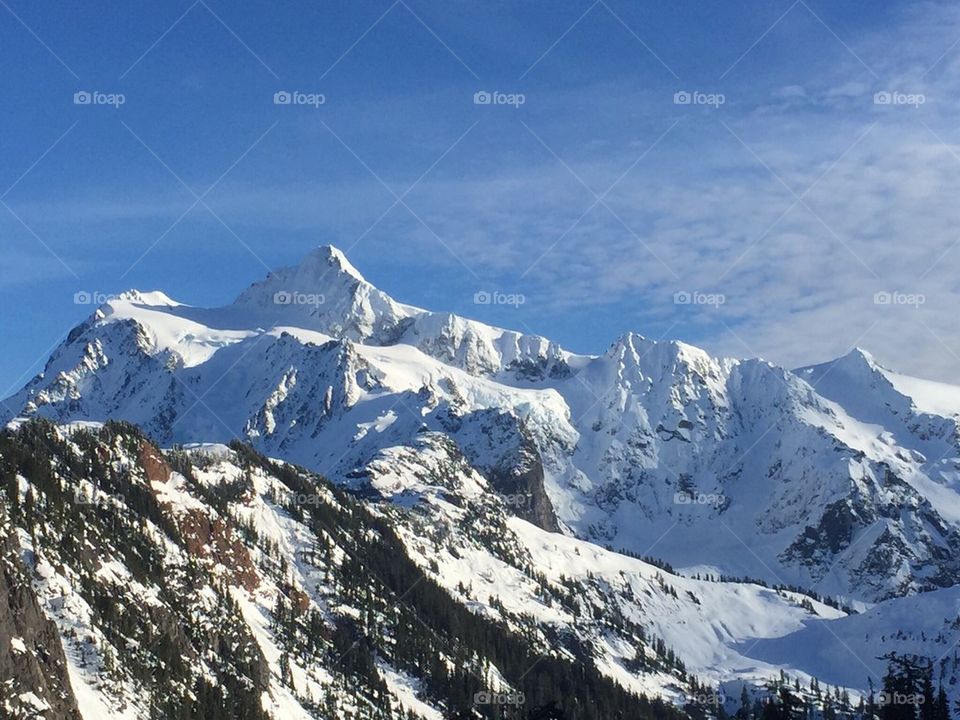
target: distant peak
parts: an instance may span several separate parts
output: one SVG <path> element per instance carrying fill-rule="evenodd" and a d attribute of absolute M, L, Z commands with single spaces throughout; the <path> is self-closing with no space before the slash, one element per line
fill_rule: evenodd
<path fill-rule="evenodd" d="M 349 261 L 344 253 L 334 245 L 326 244 L 318 247 L 309 253 L 300 264 L 299 267 L 305 269 L 319 266 L 324 269 L 333 269 L 339 272 L 350 276 L 359 282 L 366 282 L 365 278 Z"/>
<path fill-rule="evenodd" d="M 873 355 L 868 351 L 858 346 L 856 346 L 847 353 L 845 357 L 856 359 L 861 359 L 876 365 L 876 361 Z"/>
<path fill-rule="evenodd" d="M 874 376 L 888 370 L 879 363 L 869 351 L 859 347 L 855 347 L 843 355 L 829 361 L 796 369 L 794 372 L 806 378 L 815 377 L 821 377 L 834 372 L 856 377 Z"/>
<path fill-rule="evenodd" d="M 652 353 L 660 354 L 669 347 L 669 343 L 661 343 L 634 332 L 628 331 L 622 335 L 612 344 L 607 353 L 608 357 L 617 358 L 630 364 L 639 364 Z"/>
<path fill-rule="evenodd" d="M 421 310 L 397 303 L 385 293 L 372 286 L 347 259 L 344 253 L 332 245 L 321 245 L 310 252 L 297 264 L 277 269 L 242 293 L 233 304 L 233 309 L 248 309 L 267 314 L 262 320 L 319 331 L 333 337 L 362 341 L 374 337 L 383 338 L 392 336 L 401 320 Z"/>
<path fill-rule="evenodd" d="M 646 353 L 656 348 L 663 352 L 669 353 L 678 356 L 695 355 L 708 356 L 704 350 L 696 346 L 675 339 L 667 340 L 655 340 L 629 330 L 615 341 L 608 352 L 614 354 L 624 349 L 628 349 L 635 352 Z"/>
<path fill-rule="evenodd" d="M 336 302 L 348 297 L 352 298 L 358 293 L 365 294 L 375 291 L 358 270 L 351 264 L 342 251 L 331 245 L 322 245 L 309 252 L 298 264 L 282 267 L 269 273 L 265 279 L 253 284 L 237 298 L 236 304 L 268 306 L 276 304 L 277 298 L 292 299 L 294 293 L 305 295 L 304 300 L 314 310 L 326 302 Z"/>
<path fill-rule="evenodd" d="M 865 366 L 872 370 L 882 369 L 882 367 L 872 354 L 865 349 L 854 346 L 849 352 L 837 359 L 838 362 L 848 365 L 861 366 Z"/>
<path fill-rule="evenodd" d="M 634 348 L 647 345 L 652 342 L 645 337 L 632 331 L 628 331 L 620 336 L 611 346 L 610 352 L 616 352 L 620 349 L 625 348 Z"/>

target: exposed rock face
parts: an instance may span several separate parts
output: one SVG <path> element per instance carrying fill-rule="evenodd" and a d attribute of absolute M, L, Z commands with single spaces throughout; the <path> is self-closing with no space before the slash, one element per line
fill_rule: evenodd
<path fill-rule="evenodd" d="M 158 502 L 160 509 L 169 515 L 177 527 L 188 552 L 196 558 L 212 559 L 214 563 L 229 568 L 235 581 L 249 591 L 254 591 L 260 582 L 248 550 L 229 524 L 223 518 L 212 515 L 210 508 L 179 508 L 174 501 L 165 498 L 162 489 L 158 494 Z M 148 483 L 153 489 L 175 482 L 172 470 L 159 449 L 145 440 L 140 440 L 139 459 Z"/>
<path fill-rule="evenodd" d="M 441 408 L 438 413 L 442 423 L 452 434 L 468 461 L 487 478 L 492 488 L 516 515 L 550 532 L 560 532 L 560 525 L 546 491 L 543 461 L 536 443 L 520 418 L 513 414 L 494 410 L 483 410 L 460 415 L 452 408 Z"/>
<path fill-rule="evenodd" d="M 212 518 L 205 510 L 191 510 L 182 515 L 177 522 L 188 552 L 195 557 L 212 559 L 216 564 L 229 568 L 235 582 L 251 592 L 256 589 L 259 583 L 259 577 L 250 558 L 249 552 L 232 528 L 221 518 Z"/>
<path fill-rule="evenodd" d="M 69 681 L 66 661 L 57 628 L 45 615 L 39 604 L 28 575 L 18 556 L 9 525 L 0 519 L 0 590 L 0 718 L 35 718 L 45 720 L 80 720 L 77 703 Z"/>
<path fill-rule="evenodd" d="M 525 444 L 521 450 L 521 456 L 516 465 L 507 469 L 495 469 L 490 471 L 489 476 L 491 484 L 507 501 L 508 506 L 514 507 L 518 516 L 550 532 L 560 532 L 560 526 L 555 514 L 553 506 L 545 490 L 543 465 L 538 452 L 533 444 Z"/>
<path fill-rule="evenodd" d="M 140 461 L 146 475 L 147 482 L 151 484 L 155 482 L 162 483 L 168 482 L 172 471 L 160 452 L 156 447 L 145 441 L 140 442 Z"/>

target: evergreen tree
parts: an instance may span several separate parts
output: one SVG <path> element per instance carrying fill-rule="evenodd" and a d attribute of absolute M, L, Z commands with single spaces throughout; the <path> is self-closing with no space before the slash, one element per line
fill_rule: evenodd
<path fill-rule="evenodd" d="M 922 667 L 908 658 L 891 653 L 888 657 L 888 670 L 884 678 L 882 700 L 880 709 L 882 720 L 918 720 L 918 707 L 923 708 L 928 678 L 928 667 Z M 931 705 L 933 704 L 932 695 L 932 685 L 930 685 Z"/>
<path fill-rule="evenodd" d="M 935 703 L 933 715 L 933 720 L 950 720 L 950 714 L 948 698 L 943 686 L 941 682 L 939 686 Z"/>
<path fill-rule="evenodd" d="M 750 699 L 746 683 L 744 683 L 741 689 L 740 698 L 740 707 L 736 713 L 737 720 L 750 720 L 751 716 L 751 710 Z"/>
<path fill-rule="evenodd" d="M 926 669 L 923 675 L 922 684 L 922 693 L 920 697 L 921 703 L 919 707 L 919 714 L 920 720 L 935 720 L 936 706 L 936 698 L 933 687 L 932 680 L 932 665 Z"/>

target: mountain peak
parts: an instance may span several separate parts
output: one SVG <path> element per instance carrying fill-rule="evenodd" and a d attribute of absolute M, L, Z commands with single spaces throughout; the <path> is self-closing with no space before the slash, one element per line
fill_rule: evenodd
<path fill-rule="evenodd" d="M 298 264 L 280 268 L 269 273 L 266 278 L 253 284 L 238 297 L 235 304 L 242 306 L 283 304 L 286 297 L 296 295 L 319 299 L 330 298 L 339 301 L 347 297 L 353 297 L 361 288 L 367 292 L 373 289 L 362 275 L 349 261 L 343 252 L 331 245 L 321 245 L 305 256 Z"/>
<path fill-rule="evenodd" d="M 853 362 L 865 363 L 873 367 L 879 367 L 879 364 L 870 352 L 858 346 L 856 346 L 839 359 L 844 359 Z"/>
<path fill-rule="evenodd" d="M 321 245 L 309 253 L 299 264 L 281 268 L 268 274 L 266 278 L 248 287 L 233 304 L 233 308 L 256 312 L 259 319 L 273 323 L 279 322 L 319 331 L 333 336 L 359 340 L 390 335 L 403 319 L 419 310 L 395 302 L 390 296 L 371 285 L 349 261 L 343 252 L 331 245 Z"/>
<path fill-rule="evenodd" d="M 895 390 L 888 376 L 890 371 L 880 365 L 871 353 L 859 347 L 855 347 L 846 353 L 832 360 L 794 370 L 794 374 L 811 384 L 820 394 L 850 409 L 854 408 L 862 413 L 865 400 L 879 401 L 887 407 L 892 403 L 899 404 L 904 398 L 903 394 L 898 393 L 898 399 L 894 401 L 886 392 Z M 904 407 L 903 411 L 907 411 L 909 407 Z"/>
<path fill-rule="evenodd" d="M 871 353 L 860 347 L 854 347 L 849 351 L 833 360 L 822 363 L 801 368 L 795 371 L 803 376 L 812 377 L 819 377 L 835 371 L 862 378 L 872 377 L 877 373 L 885 370 Z"/>
<path fill-rule="evenodd" d="M 344 253 L 334 245 L 324 244 L 311 251 L 297 267 L 304 269 L 316 269 L 329 270 L 349 276 L 361 283 L 367 282 L 363 276 L 349 261 Z"/>
<path fill-rule="evenodd" d="M 672 361 L 681 360 L 688 360 L 692 358 L 703 359 L 710 359 L 710 355 L 703 349 L 678 340 L 656 340 L 629 330 L 618 338 L 607 351 L 607 356 L 619 356 L 630 352 L 637 360 L 648 355 L 664 358 L 668 358 Z"/>
<path fill-rule="evenodd" d="M 621 353 L 625 350 L 636 350 L 647 346 L 654 342 L 642 335 L 633 331 L 627 331 L 618 337 L 610 346 L 607 351 L 607 355 L 615 355 Z"/>

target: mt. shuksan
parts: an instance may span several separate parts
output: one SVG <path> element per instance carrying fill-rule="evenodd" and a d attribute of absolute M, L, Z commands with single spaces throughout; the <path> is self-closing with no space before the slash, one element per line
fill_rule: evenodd
<path fill-rule="evenodd" d="M 513 503 L 515 513 L 543 528 L 632 553 L 662 557 L 675 565 L 802 586 L 864 604 L 960 583 L 960 389 L 888 372 L 860 349 L 830 363 L 791 371 L 760 360 L 721 359 L 681 342 L 657 342 L 627 333 L 600 356 L 576 355 L 543 338 L 401 304 L 367 282 L 337 249 L 322 246 L 296 267 L 286 268 L 249 287 L 229 306 L 207 310 L 177 303 L 161 293 L 129 292 L 103 305 L 55 350 L 42 373 L 4 403 L 21 417 L 42 416 L 60 423 L 122 419 L 135 423 L 160 444 L 226 442 L 241 436 L 264 454 L 307 466 L 340 483 L 403 503 L 416 501 L 412 475 L 395 472 L 396 466 L 444 447 Z"/>

